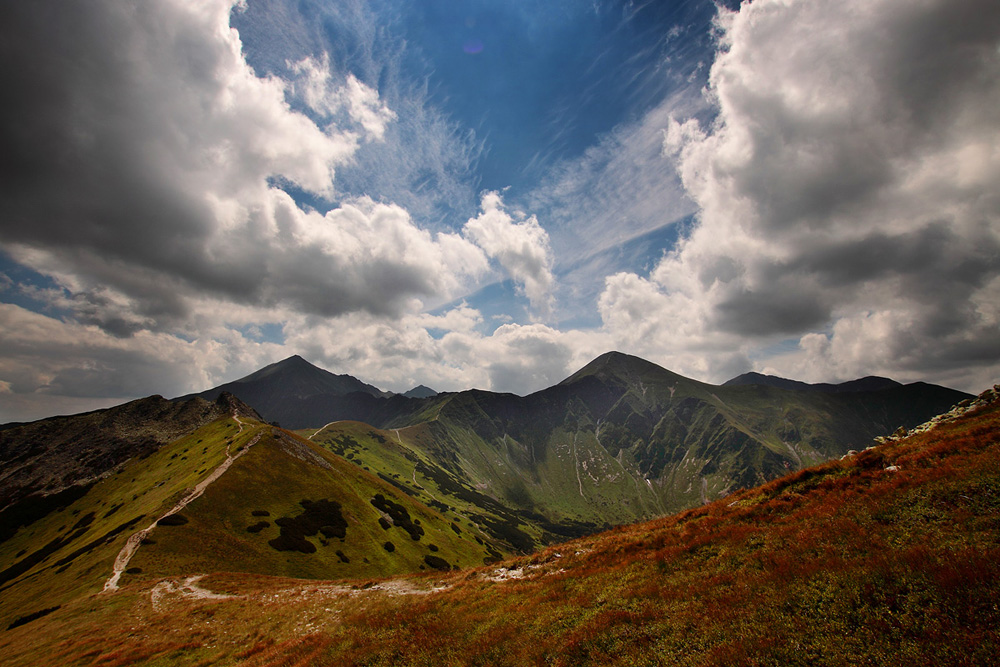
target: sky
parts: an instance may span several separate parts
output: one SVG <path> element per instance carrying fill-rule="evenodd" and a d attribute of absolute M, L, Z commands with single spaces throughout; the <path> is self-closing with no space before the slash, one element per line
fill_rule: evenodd
<path fill-rule="evenodd" d="M 525 395 L 556 383 L 607 350 L 630 352 L 697 380 L 718 383 L 750 370 L 812 382 L 837 382 L 875 374 L 978 392 L 1000 381 L 1000 5 L 994 0 L 759 0 L 751 2 L 563 0 L 40 0 L 0 5 L 0 387 L 0 422 L 23 421 L 109 406 L 146 395 L 177 396 L 230 381 L 292 354 L 394 392 L 422 384 L 444 392 L 474 387 Z"/>

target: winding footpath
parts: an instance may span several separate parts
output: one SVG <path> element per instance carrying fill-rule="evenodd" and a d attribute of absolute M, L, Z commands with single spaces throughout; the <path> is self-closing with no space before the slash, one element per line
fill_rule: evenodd
<path fill-rule="evenodd" d="M 131 535 L 115 559 L 111 576 L 106 582 L 102 592 L 109 593 L 118 590 L 118 581 L 127 568 L 130 561 L 142 543 L 156 526 L 159 521 L 166 517 L 180 512 L 188 505 L 202 495 L 209 486 L 223 475 L 233 463 L 259 441 L 263 434 L 263 430 L 258 433 L 241 449 L 234 456 L 231 452 L 231 443 L 227 445 L 225 461 L 172 508 L 147 527 Z M 234 412 L 233 418 L 239 426 L 238 434 L 242 433 L 245 425 Z"/>

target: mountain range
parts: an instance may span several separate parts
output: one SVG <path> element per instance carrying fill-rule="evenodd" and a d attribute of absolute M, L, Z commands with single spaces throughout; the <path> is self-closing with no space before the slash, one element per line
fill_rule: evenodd
<path fill-rule="evenodd" d="M 996 539 L 1000 481 L 1000 386 L 927 421 L 865 442 L 832 434 L 828 443 L 852 442 L 859 450 L 695 506 L 680 512 L 510 556 L 516 550 L 500 524 L 506 516 L 528 537 L 557 529 L 534 515 L 553 510 L 541 501 L 559 495 L 528 488 L 537 510 L 518 509 L 495 487 L 465 486 L 459 472 L 511 456 L 510 468 L 536 472 L 541 487 L 560 459 L 570 469 L 568 497 L 600 490 L 597 460 L 578 457 L 591 425 L 593 444 L 605 447 L 607 424 L 640 434 L 638 415 L 687 425 L 686 444 L 702 433 L 702 452 L 754 451 L 773 426 L 769 416 L 814 408 L 810 442 L 820 443 L 831 418 L 880 413 L 887 421 L 929 391 L 926 385 L 886 388 L 892 398 L 848 399 L 872 392 L 795 392 L 757 385 L 721 388 L 686 380 L 634 357 L 607 354 L 555 387 L 528 398 L 468 391 L 417 402 L 384 428 L 354 421 L 291 432 L 267 423 L 234 395 L 176 403 L 151 398 L 116 409 L 3 430 L 4 452 L 16 451 L 26 434 L 87 433 L 94 443 L 105 433 L 147 444 L 96 477 L 92 463 L 63 456 L 61 472 L 76 483 L 52 495 L 63 496 L 0 540 L 0 659 L 6 666 L 163 664 L 264 665 L 515 665 L 740 664 L 843 665 L 992 664 L 1000 641 L 1000 548 Z M 193 416 L 184 435 L 153 446 L 143 439 L 169 421 L 171 409 Z M 504 429 L 516 432 L 521 448 L 487 450 Z M 544 421 L 561 406 L 572 409 L 555 427 Z M 625 445 L 613 459 L 640 462 Z M 64 437 L 60 446 L 74 451 L 76 440 Z M 0 525 L 8 525 L 10 505 L 0 514 Z M 35 490 L 26 499 L 52 498 Z"/>
<path fill-rule="evenodd" d="M 969 396 L 965 393 L 922 383 L 903 385 L 884 378 L 868 378 L 839 385 L 812 385 L 751 374 L 717 387 L 685 378 L 637 357 L 611 351 L 555 386 L 524 397 L 476 390 L 417 398 L 387 394 L 363 384 L 344 383 L 340 394 L 313 379 L 326 373 L 295 356 L 239 381 L 200 394 L 209 398 L 226 389 L 253 406 L 267 419 L 275 419 L 393 483 L 401 490 L 435 507 L 472 513 L 491 535 L 517 550 L 530 550 L 540 544 L 689 507 L 846 453 L 901 427 L 910 428 Z M 303 394 L 302 387 L 319 387 L 314 394 Z M 283 384 L 296 389 L 283 394 Z"/>
<path fill-rule="evenodd" d="M 165 563 L 198 563 L 204 570 L 222 567 L 298 576 L 367 576 L 439 565 L 466 565 L 532 551 L 544 545 L 692 507 L 869 445 L 873 439 L 920 423 L 969 396 L 940 386 L 867 380 L 821 389 L 749 375 L 720 387 L 688 379 L 639 358 L 614 352 L 601 356 L 556 386 L 524 397 L 476 390 L 411 397 L 384 392 L 347 375 L 334 375 L 295 356 L 225 385 L 171 401 L 155 396 L 107 410 L 10 426 L 0 431 L 0 538 L 23 545 L 0 577 L 0 586 L 28 573 L 87 536 L 110 548 L 118 537 L 164 509 L 154 502 L 180 501 L 181 492 L 226 462 L 251 432 L 257 438 L 253 451 L 229 463 L 231 470 L 183 514 L 189 524 L 137 552 L 142 572 L 173 573 Z M 343 524 L 362 527 L 336 539 L 352 548 L 326 549 Z M 399 527 L 409 538 L 398 544 L 381 531 Z M 194 559 L 198 544 L 228 545 Z M 109 518 L 132 507 L 130 523 Z M 311 532 L 286 527 L 302 520 Z M 92 521 L 59 519 L 67 512 Z M 425 548 L 421 530 L 434 539 Z"/>

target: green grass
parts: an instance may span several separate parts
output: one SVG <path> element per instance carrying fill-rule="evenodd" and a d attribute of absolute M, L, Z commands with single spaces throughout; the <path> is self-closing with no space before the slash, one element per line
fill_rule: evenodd
<path fill-rule="evenodd" d="M 34 611 L 33 607 L 50 607 L 84 594 L 100 590 L 111 571 L 113 561 L 130 534 L 149 525 L 224 460 L 227 440 L 235 438 L 235 446 L 249 438 L 249 433 L 236 438 L 238 427 L 230 418 L 224 418 L 211 423 L 189 435 L 163 447 L 146 458 L 128 461 L 119 469 L 97 483 L 81 498 L 67 507 L 51 514 L 19 531 L 9 540 L 0 545 L 0 563 L 15 565 L 42 547 L 77 533 L 75 537 L 22 575 L 5 584 L 6 588 L 0 592 L 0 624 L 4 627 L 16 616 Z M 94 517 L 82 532 L 72 529 L 81 519 L 90 515 Z"/>
<path fill-rule="evenodd" d="M 185 526 L 157 531 L 156 544 L 140 550 L 133 562 L 151 577 L 224 570 L 328 579 L 346 577 L 382 576 L 417 571 L 426 567 L 424 559 L 433 544 L 450 564 L 465 567 L 481 564 L 488 551 L 469 536 L 457 536 L 450 528 L 450 521 L 388 484 L 340 458 L 315 449 L 324 458 L 327 468 L 289 455 L 269 433 L 183 513 L 190 521 Z M 319 530 L 303 538 L 316 549 L 313 553 L 276 549 L 271 543 L 281 536 L 280 521 L 293 522 L 306 514 L 303 502 L 316 503 L 327 501 L 338 503 L 346 525 L 344 537 L 330 536 Z M 405 507 L 410 517 L 419 522 L 424 534 L 416 541 L 404 529 L 394 526 L 385 531 L 377 520 L 382 516 L 371 501 L 379 494 Z M 263 519 L 253 513 L 267 512 L 268 526 L 254 533 L 246 530 Z M 390 555 L 380 546 L 389 538 L 399 547 Z"/>

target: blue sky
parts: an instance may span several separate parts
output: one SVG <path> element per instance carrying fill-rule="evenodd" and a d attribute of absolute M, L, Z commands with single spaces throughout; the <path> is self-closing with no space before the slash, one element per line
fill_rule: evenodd
<path fill-rule="evenodd" d="M 9 98 L 0 118 L 0 421 L 29 419 L 109 405 L 148 394 L 179 395 L 233 379 L 292 354 L 396 392 L 422 383 L 444 391 L 475 387 L 525 394 L 555 383 L 609 348 L 636 354 L 696 379 L 718 383 L 751 369 L 818 383 L 875 374 L 979 390 L 1000 376 L 1000 208 L 994 187 L 999 178 L 1000 8 L 985 0 L 806 0 L 602 2 L 179 0 L 42 1 L 0 9 L 0 74 Z"/>

